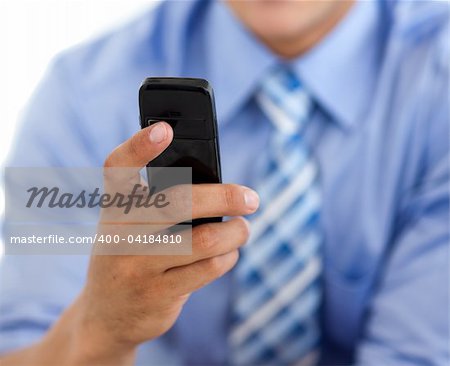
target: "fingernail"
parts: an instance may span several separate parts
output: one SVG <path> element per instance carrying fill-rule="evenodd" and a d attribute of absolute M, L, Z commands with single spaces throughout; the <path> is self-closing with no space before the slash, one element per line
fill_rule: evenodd
<path fill-rule="evenodd" d="M 259 204 L 259 198 L 258 194 L 254 191 L 250 189 L 246 189 L 244 193 L 244 200 L 247 207 L 252 210 L 256 210 L 258 208 Z"/>
<path fill-rule="evenodd" d="M 149 134 L 149 138 L 152 143 L 161 143 L 166 138 L 167 134 L 165 126 L 162 123 L 158 122 L 152 126 Z"/>

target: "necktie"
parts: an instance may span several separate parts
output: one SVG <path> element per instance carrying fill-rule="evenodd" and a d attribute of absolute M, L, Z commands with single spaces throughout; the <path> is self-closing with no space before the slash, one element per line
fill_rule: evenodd
<path fill-rule="evenodd" d="M 279 66 L 271 71 L 263 80 L 256 94 L 256 100 L 273 125 L 272 133 L 268 146 L 270 158 L 265 161 L 261 181 L 255 186 L 260 196 L 260 209 L 251 219 L 252 232 L 247 245 L 242 248 L 240 260 L 233 274 L 236 288 L 232 309 L 232 324 L 230 334 L 231 359 L 233 365 L 270 365 L 313 364 L 317 358 L 320 335 L 318 312 L 321 301 L 321 263 L 322 236 L 319 217 L 321 200 L 317 165 L 309 152 L 302 133 L 312 108 L 312 102 L 299 80 L 287 67 Z"/>

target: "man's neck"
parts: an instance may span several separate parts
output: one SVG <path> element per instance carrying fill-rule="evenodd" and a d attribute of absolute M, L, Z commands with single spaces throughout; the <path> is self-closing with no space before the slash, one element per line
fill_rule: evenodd
<path fill-rule="evenodd" d="M 336 25 L 343 19 L 354 4 L 354 1 L 336 1 L 336 6 L 331 14 L 321 22 L 316 24 L 300 35 L 293 37 L 282 39 L 267 39 L 261 38 L 261 41 L 275 53 L 281 57 L 287 59 L 291 59 L 302 55 L 319 43 L 327 34 L 331 32 Z"/>

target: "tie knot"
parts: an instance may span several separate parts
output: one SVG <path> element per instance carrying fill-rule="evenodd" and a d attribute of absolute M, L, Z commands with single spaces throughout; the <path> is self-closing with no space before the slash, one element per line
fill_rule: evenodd
<path fill-rule="evenodd" d="M 257 93 L 257 100 L 260 106 L 272 122 L 277 130 L 284 134 L 292 134 L 300 132 L 309 116 L 312 105 L 311 100 L 308 94 L 298 78 L 292 70 L 285 66 L 280 66 L 271 70 L 267 76 L 262 81 L 259 89 Z"/>

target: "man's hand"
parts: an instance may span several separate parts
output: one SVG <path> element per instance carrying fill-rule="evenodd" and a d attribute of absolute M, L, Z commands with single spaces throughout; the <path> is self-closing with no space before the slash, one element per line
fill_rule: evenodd
<path fill-rule="evenodd" d="M 205 224 L 192 229 L 192 255 L 166 256 L 139 255 L 133 256 L 108 256 L 100 255 L 92 257 L 87 284 L 80 298 L 80 307 L 82 314 L 81 334 L 90 339 L 100 340 L 104 344 L 131 350 L 141 343 L 162 335 L 173 325 L 186 301 L 191 293 L 223 275 L 235 265 L 238 258 L 238 248 L 246 242 L 249 234 L 248 224 L 245 219 L 238 217 L 226 222 Z M 242 186 L 221 184 L 205 184 L 192 186 L 192 218 L 245 215 L 254 212 L 258 205 L 258 198 L 255 192 Z M 167 123 L 161 122 L 139 132 L 112 152 L 105 162 L 105 167 L 142 167 L 161 153 L 170 143 L 173 135 L 171 127 Z"/>
<path fill-rule="evenodd" d="M 246 242 L 250 230 L 245 219 L 238 217 L 225 222 L 204 224 L 192 229 L 192 255 L 92 255 L 87 282 L 81 294 L 40 342 L 30 348 L 11 354 L 2 360 L 2 365 L 43 364 L 121 365 L 133 363 L 135 350 L 140 343 L 153 339 L 163 334 L 174 324 L 190 294 L 226 273 L 235 265 L 238 259 L 238 248 Z M 230 184 L 203 184 L 192 186 L 192 218 L 247 215 L 257 210 L 259 202 L 257 194 L 248 188 Z M 140 131 L 113 151 L 105 161 L 105 168 L 126 167 L 136 168 L 136 177 L 138 171 L 167 148 L 173 137 L 173 131 L 168 123 L 160 122 Z"/>

